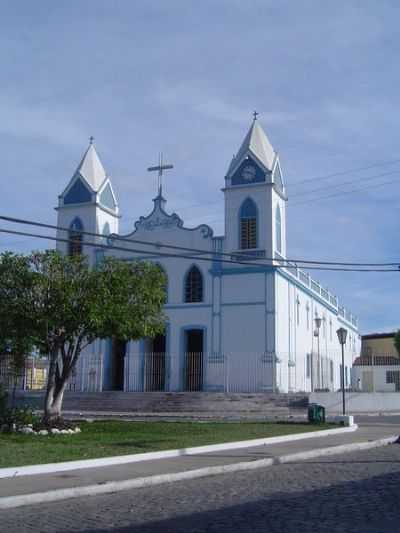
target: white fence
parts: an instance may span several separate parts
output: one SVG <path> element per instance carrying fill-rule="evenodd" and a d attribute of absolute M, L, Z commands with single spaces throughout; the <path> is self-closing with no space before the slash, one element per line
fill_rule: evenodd
<path fill-rule="evenodd" d="M 194 352 L 180 354 L 156 353 L 150 352 L 138 354 L 127 353 L 122 359 L 115 358 L 111 360 L 101 354 L 93 354 L 81 358 L 74 375 L 70 381 L 70 390 L 91 392 L 110 390 L 119 390 L 143 392 L 150 391 L 200 391 L 238 393 L 269 392 L 310 392 L 314 390 L 337 390 L 341 388 L 341 357 L 339 352 L 321 356 L 316 353 L 305 353 L 291 354 L 285 353 L 273 354 L 241 352 L 231 352 L 226 354 Z M 351 363 L 345 366 L 345 388 L 351 388 Z"/>
<path fill-rule="evenodd" d="M 68 384 L 68 390 L 79 392 L 93 392 L 119 390 L 143 392 L 150 391 L 181 391 L 238 392 L 300 392 L 337 391 L 342 389 L 341 354 L 337 352 L 321 355 L 316 353 L 278 354 L 243 353 L 214 354 L 199 352 L 191 352 L 177 355 L 165 353 L 121 354 L 113 358 L 107 357 L 101 353 L 84 354 L 80 358 L 77 366 Z M 378 392 L 400 392 L 400 359 L 390 356 L 363 356 L 355 358 L 352 367 L 348 358 L 344 370 L 344 388 L 349 391 Z M 26 390 L 40 390 L 46 387 L 48 370 L 48 361 L 44 358 L 28 358 L 24 369 L 15 376 L 8 360 L 0 357 L 0 382 L 8 388 L 13 387 Z"/>
<path fill-rule="evenodd" d="M 345 396 L 346 414 L 372 414 L 389 413 L 396 414 L 400 412 L 400 394 L 396 392 L 387 392 L 383 393 L 377 392 L 352 392 L 346 391 Z M 309 398 L 310 403 L 317 403 L 325 407 L 327 414 L 342 414 L 342 392 L 321 392 L 319 393 L 312 393 Z"/>

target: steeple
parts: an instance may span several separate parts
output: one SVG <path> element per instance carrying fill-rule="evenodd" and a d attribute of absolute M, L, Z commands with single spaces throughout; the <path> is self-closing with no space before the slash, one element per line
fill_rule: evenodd
<path fill-rule="evenodd" d="M 225 197 L 225 220 L 226 236 L 225 245 L 227 250 L 236 251 L 259 258 L 264 257 L 286 256 L 286 197 L 279 160 L 278 154 L 273 148 L 257 118 L 258 113 L 254 112 L 252 123 L 237 153 L 233 158 L 229 166 L 225 179 L 224 193 Z"/>
<path fill-rule="evenodd" d="M 58 215 L 58 225 L 71 231 L 78 227 L 82 230 L 98 234 L 105 235 L 112 233 L 118 233 L 119 225 L 119 210 L 115 194 L 109 177 L 106 173 L 97 153 L 91 136 L 90 143 L 73 175 L 63 193 L 59 196 Z M 58 242 L 56 247 L 62 252 L 67 254 L 69 249 L 66 243 Z M 104 243 L 104 237 L 92 237 L 92 242 Z M 86 254 L 93 256 L 93 249 L 84 248 Z M 67 234 L 60 230 L 59 235 L 65 238 Z"/>
<path fill-rule="evenodd" d="M 274 182 L 283 193 L 284 187 L 278 154 L 272 146 L 257 117 L 258 113 L 254 112 L 254 117 L 251 125 L 237 153 L 231 161 L 225 178 L 233 185 L 238 183 L 241 179 L 234 179 L 238 173 L 250 182 L 252 181 L 250 174 L 246 177 L 247 164 L 252 162 L 256 165 L 257 171 L 253 178 L 253 182 Z M 246 169 L 244 175 L 242 172 L 244 168 Z"/>
<path fill-rule="evenodd" d="M 236 156 L 236 161 L 240 161 L 246 155 L 250 154 L 256 157 L 259 163 L 260 163 L 264 166 L 266 170 L 272 171 L 274 162 L 277 155 L 272 146 L 258 120 L 254 120 Z"/>
<path fill-rule="evenodd" d="M 74 175 L 79 174 L 82 176 L 94 192 L 99 192 L 98 191 L 106 179 L 106 173 L 97 153 L 93 141 L 93 137 L 91 137 L 89 146 L 76 170 Z"/>

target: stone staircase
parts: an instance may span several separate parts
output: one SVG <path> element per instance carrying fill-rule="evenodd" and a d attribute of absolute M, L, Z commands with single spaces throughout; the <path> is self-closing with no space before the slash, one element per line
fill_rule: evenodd
<path fill-rule="evenodd" d="M 251 417 L 275 418 L 280 417 L 301 416 L 305 415 L 308 404 L 308 396 L 304 394 L 240 393 L 175 392 L 171 393 L 159 392 L 149 392 L 143 393 L 123 392 L 79 393 L 69 392 L 65 396 L 63 407 L 65 411 L 85 412 L 124 413 L 134 415 L 160 415 L 200 417 L 210 418 Z"/>

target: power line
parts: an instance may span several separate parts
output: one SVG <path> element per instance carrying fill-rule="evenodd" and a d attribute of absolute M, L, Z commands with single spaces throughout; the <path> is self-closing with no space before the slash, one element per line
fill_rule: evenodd
<path fill-rule="evenodd" d="M 257 261 L 257 263 L 232 259 L 225 259 L 218 257 L 201 257 L 196 254 L 173 254 L 162 252 L 155 253 L 150 251 L 105 244 L 88 242 L 83 242 L 82 245 L 108 250 L 114 250 L 150 255 L 154 258 L 162 257 L 186 259 L 192 259 L 196 258 L 199 261 L 204 261 L 244 265 L 253 267 L 262 266 L 268 267 L 275 266 L 274 264 L 268 264 Z M 322 266 L 307 266 L 308 269 L 315 270 L 343 271 L 354 272 L 399 272 L 399 266 L 397 263 L 397 268 L 381 268 L 377 269 L 332 267 Z M 74 242 L 74 239 L 65 238 L 19 231 L 1 228 L 0 233 L 6 233 L 16 235 L 28 236 L 42 239 L 68 243 Z M 282 266 L 289 269 L 298 267 L 298 264 L 290 263 Z M 209 251 L 211 252 L 201 251 L 202 254 L 213 255 L 219 255 L 218 252 Z M 84 234 L 88 232 L 75 231 L 78 233 Z M 148 244 L 158 246 L 156 243 L 145 243 Z M 96 234 L 103 238 L 105 235 Z"/>
<path fill-rule="evenodd" d="M 400 168 L 395 170 L 370 176 L 362 177 L 357 179 L 329 185 L 306 191 L 290 194 L 290 199 L 299 197 L 300 196 L 310 195 L 317 192 L 338 188 L 360 182 L 368 181 L 400 172 Z M 174 209 L 177 211 L 184 211 L 198 207 L 204 207 L 221 204 L 224 201 L 222 199 L 217 201 L 203 203 L 199 203 L 186 206 L 179 206 Z M 321 199 L 325 199 L 325 196 L 323 197 L 318 197 L 314 199 L 310 198 L 307 202 L 317 201 Z M 345 171 L 343 172 L 330 175 L 329 177 L 333 177 L 337 175 L 350 173 L 352 171 Z M 123 222 L 127 222 L 137 219 L 134 217 L 127 218 L 124 218 Z M 365 169 L 374 167 L 379 165 L 371 165 L 367 167 L 362 167 L 359 169 Z M 336 194 L 347 194 L 349 191 L 340 191 Z M 289 205 L 296 205 L 304 202 L 294 202 Z M 213 221 L 222 221 L 219 219 L 213 219 Z M 392 163 L 397 162 L 395 159 Z M 305 181 L 311 181 L 310 179 Z M 328 199 L 330 196 L 326 196 Z"/>
<path fill-rule="evenodd" d="M 197 255 L 215 255 L 219 257 L 224 256 L 231 258 L 236 253 L 221 252 L 210 250 L 209 251 L 190 247 L 186 247 L 158 242 L 152 242 L 120 236 L 116 234 L 112 234 L 108 237 L 113 240 L 149 246 L 157 248 L 166 248 L 188 252 L 192 252 Z M 389 266 L 399 266 L 400 262 L 386 263 L 369 263 L 347 262 L 309 260 L 286 258 L 278 258 L 266 257 L 265 260 L 286 263 L 290 265 L 297 264 L 316 264 L 340 266 L 380 267 Z M 66 227 L 55 225 L 19 218 L 0 215 L 0 219 L 9 222 L 57 230 L 68 233 L 70 229 Z M 76 230 L 76 232 L 82 235 L 86 235 L 103 238 L 107 237 L 104 234 L 82 230 Z M 241 252 L 244 257 L 246 257 L 245 253 Z M 249 254 L 247 258 L 252 257 Z"/>
<path fill-rule="evenodd" d="M 313 193 L 342 187 L 347 185 L 351 185 L 356 183 L 369 181 L 389 175 L 400 173 L 400 169 L 395 170 L 371 176 L 362 177 L 355 180 L 351 180 L 318 188 L 307 191 L 300 192 L 290 196 L 296 198 L 302 196 L 313 194 Z M 345 192 L 347 191 L 342 191 Z"/>
<path fill-rule="evenodd" d="M 399 183 L 399 179 L 395 179 L 397 180 L 392 180 L 381 183 L 380 184 L 370 185 L 366 187 L 362 187 L 357 189 L 353 189 L 348 191 L 341 191 L 328 195 L 315 198 L 292 203 L 291 206 L 295 205 L 304 204 L 312 202 L 326 199 L 338 196 L 349 194 L 353 194 L 357 192 L 360 192 L 364 190 L 374 188 L 378 188 L 382 186 L 389 185 L 395 183 Z"/>
<path fill-rule="evenodd" d="M 293 187 L 307 183 L 317 180 L 326 180 L 336 176 L 345 175 L 353 172 L 357 172 L 380 166 L 383 166 L 393 164 L 400 162 L 400 159 L 395 159 L 393 160 L 388 160 L 366 166 L 358 167 L 325 175 L 309 178 L 290 184 L 290 187 Z"/>

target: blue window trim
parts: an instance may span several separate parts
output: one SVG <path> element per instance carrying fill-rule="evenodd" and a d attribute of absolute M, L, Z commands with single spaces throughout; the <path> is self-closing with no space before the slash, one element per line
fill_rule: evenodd
<path fill-rule="evenodd" d="M 182 301 L 187 305 L 196 305 L 203 303 L 205 300 L 205 278 L 202 270 L 196 263 L 192 263 L 188 268 L 186 271 L 185 275 L 183 277 L 183 286 L 182 297 L 183 295 Z M 196 268 L 199 272 L 201 276 L 202 286 L 202 297 L 201 301 L 197 302 L 186 302 L 186 285 L 188 276 L 190 272 L 193 268 Z"/>
<path fill-rule="evenodd" d="M 93 198 L 91 192 L 84 182 L 84 180 L 79 176 L 74 182 L 71 186 L 68 191 L 63 197 L 63 204 L 66 205 L 75 204 L 90 203 Z"/>
<path fill-rule="evenodd" d="M 243 219 L 256 218 L 256 246 L 253 249 L 257 249 L 259 241 L 259 212 L 257 204 L 251 196 L 247 196 L 243 201 L 239 209 L 238 214 L 238 250 L 252 250 L 253 248 L 242 249 L 241 244 L 242 244 L 241 239 L 241 223 Z M 254 212 L 253 216 L 244 216 L 243 211 L 250 205 L 254 208 Z"/>
<path fill-rule="evenodd" d="M 105 187 L 103 189 L 99 196 L 99 202 L 105 207 L 113 211 L 115 211 L 116 207 L 116 205 L 112 191 L 110 184 L 111 183 L 107 183 Z"/>
<path fill-rule="evenodd" d="M 84 231 L 84 226 L 81 220 L 77 215 L 72 221 L 70 224 L 69 229 L 71 231 Z"/>

